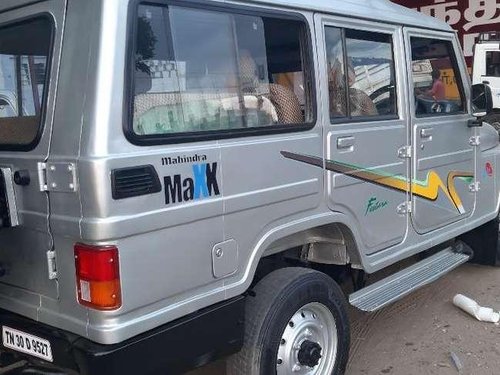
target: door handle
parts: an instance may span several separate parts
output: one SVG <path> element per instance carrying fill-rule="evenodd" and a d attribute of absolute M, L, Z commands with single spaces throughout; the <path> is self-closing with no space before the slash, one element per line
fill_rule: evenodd
<path fill-rule="evenodd" d="M 432 137 L 433 132 L 433 128 L 424 128 L 420 130 L 420 137 L 423 138 L 428 139 Z"/>
<path fill-rule="evenodd" d="M 345 137 L 341 137 L 337 138 L 337 148 L 340 149 L 345 149 L 352 148 L 355 144 L 355 138 L 352 136 L 349 136 Z"/>

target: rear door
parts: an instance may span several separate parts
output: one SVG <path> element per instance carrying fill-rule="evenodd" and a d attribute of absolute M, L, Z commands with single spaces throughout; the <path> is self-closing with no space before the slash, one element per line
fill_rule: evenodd
<path fill-rule="evenodd" d="M 326 139 L 326 162 L 329 206 L 332 210 L 345 213 L 355 221 L 364 243 L 367 255 L 402 242 L 407 231 L 407 221 L 403 204 L 408 200 L 407 178 L 409 170 L 407 160 L 398 156 L 398 151 L 408 143 L 406 105 L 404 85 L 405 80 L 402 32 L 399 27 L 358 20 L 354 21 L 332 16 L 316 15 L 318 44 L 327 49 L 320 59 L 321 91 L 326 94 L 323 99 Z"/>
<path fill-rule="evenodd" d="M 19 222 L 19 226 L 0 228 L 0 266 L 3 276 L 0 277 L 0 293 L 12 295 L 14 289 L 17 296 L 25 296 L 24 302 L 35 303 L 39 294 L 57 298 L 57 286 L 55 280 L 49 280 L 47 264 L 47 253 L 52 248 L 48 217 L 49 213 L 48 195 L 40 188 L 38 173 L 39 164 L 47 159 L 49 151 L 60 49 L 65 7 L 65 0 L 41 1 L 25 7 L 14 8 L 0 13 L 0 167 L 11 174 L 22 173 L 25 178 L 17 184 L 13 184 Z"/>
<path fill-rule="evenodd" d="M 471 215 L 475 205 L 475 148 L 472 144 L 475 128 L 468 127 L 468 122 L 473 119 L 468 110 L 466 93 L 470 92 L 469 81 L 465 73 L 465 65 L 463 59 L 457 59 L 461 51 L 454 34 L 406 29 L 406 42 L 408 47 L 408 68 L 410 85 L 411 109 L 412 144 L 414 151 L 412 170 L 412 193 L 413 197 L 412 222 L 417 232 L 425 233 L 463 219 Z"/>

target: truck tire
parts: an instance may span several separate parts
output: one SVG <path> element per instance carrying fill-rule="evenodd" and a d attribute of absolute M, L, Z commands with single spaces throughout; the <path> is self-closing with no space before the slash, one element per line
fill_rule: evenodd
<path fill-rule="evenodd" d="M 495 113 L 495 112 L 487 115 L 482 118 L 482 121 L 486 122 L 491 125 L 498 131 L 500 132 L 500 113 Z"/>
<path fill-rule="evenodd" d="M 340 287 L 328 276 L 320 272 L 303 268 L 284 268 L 273 272 L 261 280 L 246 301 L 245 338 L 242 350 L 228 359 L 227 366 L 227 375 L 278 375 L 306 373 L 312 375 L 340 375 L 344 374 L 348 358 L 350 339 L 350 330 L 345 297 Z"/>
<path fill-rule="evenodd" d="M 500 266 L 500 252 L 499 219 L 498 215 L 495 219 L 490 221 L 471 231 L 460 236 L 459 239 L 465 242 L 474 252 L 473 258 L 469 261 L 472 263 L 490 266 Z"/>

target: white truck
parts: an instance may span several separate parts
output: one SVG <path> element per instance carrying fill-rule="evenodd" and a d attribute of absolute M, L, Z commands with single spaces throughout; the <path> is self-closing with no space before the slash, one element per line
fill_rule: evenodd
<path fill-rule="evenodd" d="M 473 84 L 482 83 L 486 84 L 491 88 L 493 100 L 493 110 L 485 116 L 483 120 L 493 125 L 497 130 L 500 129 L 500 32 L 488 32 L 480 34 L 474 49 L 473 73 L 472 76 Z"/>

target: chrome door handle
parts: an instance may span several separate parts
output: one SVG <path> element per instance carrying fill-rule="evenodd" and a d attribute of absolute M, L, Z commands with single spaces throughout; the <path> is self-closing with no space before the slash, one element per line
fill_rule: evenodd
<path fill-rule="evenodd" d="M 340 149 L 346 149 L 351 148 L 354 146 L 355 142 L 355 138 L 352 136 L 348 136 L 346 137 L 341 137 L 337 138 L 337 148 Z"/>
<path fill-rule="evenodd" d="M 433 133 L 433 128 L 424 128 L 420 130 L 420 137 L 423 138 L 431 138 Z"/>

